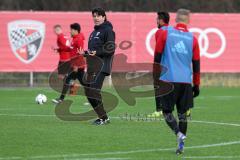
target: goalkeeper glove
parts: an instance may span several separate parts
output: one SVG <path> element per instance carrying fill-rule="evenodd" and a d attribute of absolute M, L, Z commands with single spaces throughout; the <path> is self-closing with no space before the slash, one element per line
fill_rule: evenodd
<path fill-rule="evenodd" d="M 198 85 L 194 85 L 192 88 L 193 96 L 194 98 L 198 96 L 199 96 L 200 92 L 200 90 Z"/>

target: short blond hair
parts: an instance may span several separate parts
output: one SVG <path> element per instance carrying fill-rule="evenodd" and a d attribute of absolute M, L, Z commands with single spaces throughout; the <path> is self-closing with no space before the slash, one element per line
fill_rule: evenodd
<path fill-rule="evenodd" d="M 190 10 L 184 9 L 179 9 L 177 10 L 176 21 L 178 23 L 182 23 L 180 22 L 184 23 L 188 23 L 190 18 L 190 12 L 191 14 Z"/>

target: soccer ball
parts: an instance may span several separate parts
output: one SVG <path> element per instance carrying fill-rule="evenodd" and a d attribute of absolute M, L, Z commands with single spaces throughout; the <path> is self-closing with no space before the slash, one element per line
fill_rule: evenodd
<path fill-rule="evenodd" d="M 47 102 L 47 97 L 43 94 L 38 94 L 35 99 L 36 103 L 41 105 Z"/>

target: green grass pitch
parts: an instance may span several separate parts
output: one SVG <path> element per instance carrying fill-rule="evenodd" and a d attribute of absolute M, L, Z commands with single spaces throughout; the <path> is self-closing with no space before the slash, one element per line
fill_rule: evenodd
<path fill-rule="evenodd" d="M 180 156 L 175 156 L 176 138 L 167 126 L 164 121 L 160 121 L 128 120 L 119 118 L 126 113 L 135 115 L 139 113 L 144 114 L 150 113 L 154 111 L 155 105 L 154 98 L 145 98 L 137 99 L 137 106 L 128 106 L 125 102 L 121 100 L 117 108 L 109 114 L 111 118 L 111 124 L 103 126 L 95 126 L 91 125 L 91 121 L 83 122 L 68 122 L 60 120 L 55 116 L 54 107 L 50 100 L 59 94 L 48 88 L 24 88 L 0 89 L 0 160 L 6 159 L 17 160 L 103 160 L 118 160 L 122 159 L 139 160 L 175 160 L 212 159 L 240 159 L 240 88 L 208 87 L 201 88 L 201 94 L 195 101 L 195 107 L 192 112 L 192 119 L 188 127 L 188 132 L 185 153 Z M 71 110 L 76 113 L 85 111 L 90 109 L 90 106 L 83 105 L 86 101 L 85 97 L 75 97 L 68 98 L 75 100 Z M 35 96 L 39 93 L 44 93 L 48 98 L 48 102 L 42 106 L 35 103 Z M 105 89 L 108 91 L 116 95 L 116 92 L 112 89 Z"/>

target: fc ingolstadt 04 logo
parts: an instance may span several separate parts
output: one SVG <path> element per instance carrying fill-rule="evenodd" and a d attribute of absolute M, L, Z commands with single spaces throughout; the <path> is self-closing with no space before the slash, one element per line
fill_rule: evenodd
<path fill-rule="evenodd" d="M 33 61 L 38 55 L 41 49 L 43 42 L 45 34 L 45 24 L 41 22 L 33 20 L 16 20 L 18 21 L 13 21 L 9 23 L 8 24 L 8 35 L 11 48 L 16 57 L 21 61 L 25 63 L 29 63 Z"/>

